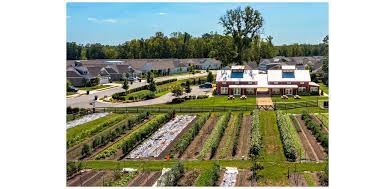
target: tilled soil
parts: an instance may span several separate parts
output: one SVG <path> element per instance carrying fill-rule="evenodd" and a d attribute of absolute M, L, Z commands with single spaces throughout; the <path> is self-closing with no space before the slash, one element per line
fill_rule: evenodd
<path fill-rule="evenodd" d="M 311 132 L 306 126 L 304 121 L 300 119 L 300 116 L 297 116 L 297 119 L 299 123 L 301 126 L 302 130 L 305 134 L 309 142 L 313 149 L 319 160 L 325 160 L 326 156 L 325 151 L 324 153 L 324 148 L 317 142 L 315 137 L 313 136 Z"/>
<path fill-rule="evenodd" d="M 193 186 L 194 184 L 194 183 L 199 175 L 199 172 L 196 170 L 191 170 L 189 171 L 185 171 L 185 172 L 178 181 L 177 184 L 177 186 Z"/>
<path fill-rule="evenodd" d="M 103 176 L 107 175 L 107 171 L 99 171 L 91 170 L 81 173 L 67 181 L 67 186 L 96 186 L 102 178 Z"/>
<path fill-rule="evenodd" d="M 309 142 L 307 137 L 303 131 L 303 129 L 298 120 L 299 119 L 301 119 L 298 117 L 292 117 L 290 118 L 297 120 L 292 122 L 294 123 L 292 124 L 296 124 L 295 126 L 301 129 L 299 130 L 301 131 L 297 131 L 298 134 L 301 142 L 303 146 L 305 151 L 305 155 L 306 159 L 307 159 L 311 161 L 317 161 L 319 160 L 316 153 L 315 152 L 313 148 Z"/>
<path fill-rule="evenodd" d="M 198 155 L 204 143 L 205 142 L 215 126 L 218 119 L 218 117 L 214 112 L 206 122 L 192 142 L 187 148 L 181 157 L 181 159 L 195 159 Z"/>
<path fill-rule="evenodd" d="M 248 170 L 239 170 L 239 172 L 237 176 L 236 185 L 237 186 L 244 186 L 248 187 L 256 185 L 254 184 L 256 183 L 252 184 L 251 180 L 248 179 L 252 177 L 251 176 L 252 172 Z"/>
<path fill-rule="evenodd" d="M 155 172 L 144 172 L 135 177 L 134 179 L 129 182 L 128 186 L 151 186 L 157 181 L 161 174 L 161 172 L 159 171 Z"/>
<path fill-rule="evenodd" d="M 243 117 L 242 126 L 240 132 L 240 136 L 239 136 L 236 154 L 236 156 L 234 156 L 238 159 L 242 158 L 243 155 L 245 158 L 245 160 L 248 156 L 248 154 L 250 146 L 251 138 L 250 139 L 251 131 L 251 115 L 247 115 Z"/>
<path fill-rule="evenodd" d="M 289 182 L 290 186 L 307 186 L 307 184 L 303 174 L 299 173 L 294 173 L 290 174 Z"/>

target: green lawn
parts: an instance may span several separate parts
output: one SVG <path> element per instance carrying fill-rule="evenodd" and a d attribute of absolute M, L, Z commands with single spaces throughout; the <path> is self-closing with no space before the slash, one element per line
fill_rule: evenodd
<path fill-rule="evenodd" d="M 66 93 L 67 96 L 72 95 L 77 93 L 75 92 L 66 92 Z"/>
<path fill-rule="evenodd" d="M 108 87 L 110 87 L 110 85 L 96 85 L 98 86 L 86 87 L 80 87 L 77 89 L 81 90 L 83 90 L 88 91 L 86 90 L 92 91 L 93 90 L 100 89 Z"/>
<path fill-rule="evenodd" d="M 279 133 L 276 121 L 276 116 L 274 112 L 275 111 L 259 111 L 260 115 L 260 128 L 262 139 L 263 149 L 262 147 L 260 159 L 263 161 L 274 161 L 272 162 L 279 161 L 286 161 L 286 159 L 284 155 L 282 143 L 280 137 L 280 133 Z"/>
<path fill-rule="evenodd" d="M 303 107 L 301 108 L 297 108 L 285 110 L 281 110 L 281 111 L 294 114 L 301 114 L 303 110 L 304 111 L 307 111 L 309 113 L 328 113 L 328 109 L 322 109 L 318 107 Z"/>
<path fill-rule="evenodd" d="M 204 99 L 200 99 L 188 100 L 182 103 L 178 104 L 170 104 L 152 105 L 155 106 L 159 106 L 178 107 L 203 107 L 207 106 L 211 107 L 216 106 L 252 106 L 252 104 L 255 108 L 256 102 L 256 97 L 249 97 L 245 100 L 241 100 L 237 96 L 235 100 L 229 100 L 228 101 L 227 96 L 216 96 Z"/>
<path fill-rule="evenodd" d="M 321 90 L 327 94 L 329 94 L 329 90 L 328 86 L 327 86 L 323 83 L 321 83 L 323 82 L 319 83 L 320 87 L 320 91 Z"/>

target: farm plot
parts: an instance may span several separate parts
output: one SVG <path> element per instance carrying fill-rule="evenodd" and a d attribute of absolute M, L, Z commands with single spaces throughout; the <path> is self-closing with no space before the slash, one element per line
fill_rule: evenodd
<path fill-rule="evenodd" d="M 204 144 L 200 153 L 198 156 L 198 159 L 211 159 L 215 154 L 220 142 L 223 135 L 228 124 L 229 119 L 231 114 L 231 112 L 227 112 L 229 113 L 224 113 L 220 118 L 208 138 Z"/>
<path fill-rule="evenodd" d="M 291 173 L 289 176 L 289 185 L 292 186 L 308 186 L 304 176 L 304 174 L 300 173 Z"/>
<path fill-rule="evenodd" d="M 87 138 L 92 136 L 119 122 L 123 120 L 129 116 L 128 114 L 110 114 L 106 116 L 89 122 L 84 124 L 78 125 L 78 126 L 67 129 L 67 148 L 69 148 L 83 141 Z"/>
<path fill-rule="evenodd" d="M 110 113 L 107 112 L 103 113 L 95 113 L 87 115 L 84 116 L 78 119 L 77 119 L 69 122 L 68 121 L 66 125 L 67 129 L 74 127 L 78 125 L 86 123 L 97 119 L 105 116 L 109 114 Z"/>
<path fill-rule="evenodd" d="M 200 130 L 198 134 L 191 143 L 186 149 L 184 153 L 182 154 L 181 159 L 195 159 L 199 154 L 200 150 L 201 150 L 204 143 L 212 131 L 218 119 L 218 115 L 216 113 L 212 113 L 208 120 L 207 120 L 203 126 Z"/>
<path fill-rule="evenodd" d="M 158 179 L 161 175 L 161 171 L 157 171 L 153 172 L 143 172 L 141 173 L 133 179 L 128 183 L 128 186 L 153 186 Z"/>
<path fill-rule="evenodd" d="M 200 173 L 200 171 L 196 170 L 187 170 L 189 171 L 185 171 L 185 172 L 178 181 L 177 184 L 177 186 L 193 186 L 195 181 L 196 181 L 196 180 Z"/>
<path fill-rule="evenodd" d="M 251 138 L 250 139 L 251 127 L 251 115 L 245 115 L 244 113 L 244 116 L 242 120 L 242 124 L 239 136 L 238 144 L 236 149 L 235 158 L 239 159 L 240 158 L 245 157 L 247 159 L 250 146 L 250 142 Z"/>
<path fill-rule="evenodd" d="M 297 119 L 300 126 L 300 127 L 304 133 L 308 141 L 308 142 L 312 148 L 316 155 L 319 160 L 325 160 L 326 156 L 325 151 L 324 153 L 324 148 L 319 144 L 318 143 L 316 139 L 308 129 L 304 121 L 302 120 L 300 115 L 296 115 L 296 119 Z"/>
<path fill-rule="evenodd" d="M 153 119 L 151 119 L 147 122 L 137 127 L 131 132 L 127 135 L 123 137 L 118 141 L 114 143 L 110 146 L 102 151 L 98 154 L 95 157 L 96 160 L 103 159 L 115 159 L 121 157 L 121 158 L 127 154 L 139 144 L 157 130 L 163 124 L 171 119 L 171 115 L 172 114 L 169 113 L 165 114 L 160 114 L 156 115 Z"/>
<path fill-rule="evenodd" d="M 227 128 L 226 128 L 223 136 L 218 147 L 217 152 L 214 158 L 212 159 L 224 159 L 231 158 L 235 140 L 235 136 L 237 131 L 237 128 L 240 127 L 240 123 L 242 122 L 242 113 L 240 116 L 239 113 L 232 113 L 231 117 L 228 124 Z"/>
<path fill-rule="evenodd" d="M 251 180 L 252 176 L 252 171 L 248 170 L 238 170 L 239 172 L 237 176 L 236 186 L 244 186 L 246 187 L 255 186 L 255 178 L 253 181 Z"/>
<path fill-rule="evenodd" d="M 327 135 L 329 131 L 328 130 L 328 113 L 326 118 L 326 116 L 323 116 L 323 114 L 319 114 L 319 113 L 317 114 L 312 114 L 310 115 L 313 120 L 322 127 L 322 129 Z"/>
<path fill-rule="evenodd" d="M 277 122 L 279 130 L 281 134 L 281 139 L 283 144 L 285 156 L 286 156 L 287 160 L 292 161 L 296 161 L 299 159 L 304 159 L 305 157 L 305 152 L 295 128 L 294 127 L 290 119 L 287 114 L 277 111 Z"/>
<path fill-rule="evenodd" d="M 111 171 L 100 170 L 102 171 L 90 170 L 84 170 L 79 174 L 72 178 L 67 181 L 67 186 L 100 186 L 100 179 L 101 179 L 111 173 L 109 172 Z"/>
<path fill-rule="evenodd" d="M 220 185 L 222 187 L 231 187 L 236 186 L 237 177 L 238 173 L 238 169 L 235 167 L 226 167 L 223 177 L 223 179 Z"/>
<path fill-rule="evenodd" d="M 130 153 L 127 157 L 132 159 L 152 157 L 158 157 L 161 153 L 178 135 L 181 131 L 195 119 L 195 115 L 191 116 L 187 115 L 177 115 L 175 118 L 167 123 L 158 130 L 147 140 L 142 144 L 136 148 L 132 151 Z"/>
<path fill-rule="evenodd" d="M 310 143 L 306 135 L 303 131 L 302 127 L 297 119 L 297 117 L 296 116 L 291 114 L 289 116 L 291 119 L 297 131 L 301 142 L 305 152 L 305 158 L 311 161 L 319 161 L 318 157 Z"/>

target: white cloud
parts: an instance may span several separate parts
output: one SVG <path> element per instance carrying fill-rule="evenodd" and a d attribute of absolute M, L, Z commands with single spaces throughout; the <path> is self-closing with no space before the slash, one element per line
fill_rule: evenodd
<path fill-rule="evenodd" d="M 167 15 L 169 13 L 163 12 L 161 12 L 157 14 L 161 15 Z"/>
<path fill-rule="evenodd" d="M 87 20 L 94 23 L 115 23 L 118 21 L 115 19 L 100 19 L 89 17 Z"/>

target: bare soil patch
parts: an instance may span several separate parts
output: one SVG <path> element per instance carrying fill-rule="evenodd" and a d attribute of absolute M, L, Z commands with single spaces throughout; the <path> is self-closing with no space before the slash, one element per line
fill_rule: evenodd
<path fill-rule="evenodd" d="M 160 170 L 155 172 L 145 172 L 141 173 L 134 178 L 134 179 L 129 182 L 128 186 L 151 186 L 157 181 L 161 174 Z"/>
<path fill-rule="evenodd" d="M 301 173 L 292 173 L 291 175 L 290 173 L 289 181 L 289 185 L 292 186 L 307 186 L 307 184 L 303 174 Z"/>
<path fill-rule="evenodd" d="M 195 181 L 196 181 L 196 180 L 200 173 L 196 170 L 191 170 L 189 171 L 185 171 L 185 172 L 182 177 L 178 180 L 177 185 L 178 186 L 193 186 Z"/>
<path fill-rule="evenodd" d="M 260 96 L 258 97 L 257 95 L 256 101 L 257 105 L 273 105 L 273 102 L 271 97 L 269 96 Z"/>
<path fill-rule="evenodd" d="M 326 156 L 326 153 L 324 152 L 324 148 L 317 142 L 315 137 L 312 134 L 310 130 L 308 130 L 307 126 L 306 126 L 304 121 L 300 119 L 300 117 L 298 114 L 296 117 L 298 121 L 301 126 L 302 130 L 305 134 L 308 140 L 319 160 L 325 160 Z"/>
<path fill-rule="evenodd" d="M 255 181 L 253 184 L 251 180 L 252 179 L 248 179 L 251 178 L 252 171 L 248 170 L 239 170 L 239 172 L 237 176 L 236 185 L 237 186 L 247 186 L 245 187 L 255 186 Z"/>
<path fill-rule="evenodd" d="M 196 159 L 204 143 L 205 142 L 215 126 L 218 119 L 218 117 L 214 112 L 206 122 L 192 142 L 187 148 L 181 158 L 182 159 Z"/>
<path fill-rule="evenodd" d="M 74 177 L 67 181 L 67 186 L 97 186 L 100 182 L 101 179 L 101 185 L 102 183 L 102 178 L 107 175 L 108 171 L 103 171 L 89 170 L 77 175 L 77 176 Z"/>
<path fill-rule="evenodd" d="M 243 117 L 242 126 L 240 132 L 240 136 L 239 136 L 237 148 L 236 155 L 235 157 L 238 159 L 242 158 L 242 156 L 244 156 L 246 160 L 247 159 L 250 146 L 251 124 L 251 115 L 247 115 Z"/>

